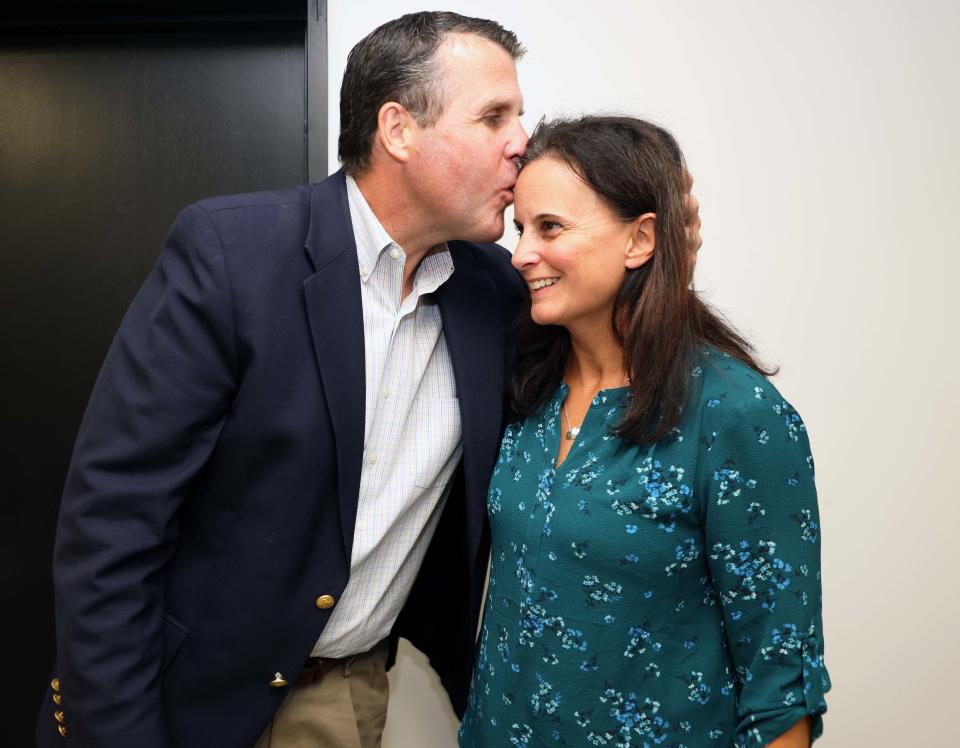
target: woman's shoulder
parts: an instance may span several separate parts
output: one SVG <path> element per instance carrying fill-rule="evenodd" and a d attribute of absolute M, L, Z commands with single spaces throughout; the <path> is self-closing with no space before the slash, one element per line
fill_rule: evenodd
<path fill-rule="evenodd" d="M 761 392 L 776 392 L 776 389 L 767 377 L 754 369 L 745 362 L 727 353 L 711 347 L 704 347 L 697 358 L 692 371 L 692 379 L 699 384 L 701 389 L 705 394 L 709 389 L 714 395 L 717 390 L 726 393 L 726 397 L 736 402 L 747 402 L 757 399 L 756 395 Z"/>
<path fill-rule="evenodd" d="M 773 430 L 786 430 L 785 437 L 794 442 L 807 431 L 805 425 L 794 407 L 768 378 L 741 360 L 713 348 L 704 348 L 693 370 L 694 392 L 702 419 L 702 431 L 712 435 L 731 426 L 735 431 L 745 424 L 761 442 Z"/>

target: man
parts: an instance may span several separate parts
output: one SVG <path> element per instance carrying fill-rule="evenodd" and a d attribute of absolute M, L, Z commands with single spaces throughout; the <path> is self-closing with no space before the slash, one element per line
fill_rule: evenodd
<path fill-rule="evenodd" d="M 353 48 L 343 80 L 339 150 L 344 169 L 321 183 L 288 190 L 205 200 L 184 210 L 168 235 L 157 265 L 130 307 L 105 362 L 80 429 L 61 509 L 54 560 L 59 658 L 37 729 L 40 745 L 115 746 L 377 746 L 386 716 L 386 668 L 402 635 L 428 654 L 459 714 L 464 710 L 488 547 L 483 496 L 498 444 L 509 344 L 506 331 L 526 291 L 503 249 L 487 243 L 499 238 L 526 140 L 514 62 L 524 53 L 515 36 L 495 23 L 446 13 L 416 13 L 383 25 Z"/>

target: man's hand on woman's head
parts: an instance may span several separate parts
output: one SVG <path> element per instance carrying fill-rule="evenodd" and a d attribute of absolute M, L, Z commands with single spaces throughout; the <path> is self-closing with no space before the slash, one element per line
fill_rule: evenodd
<path fill-rule="evenodd" d="M 684 185 L 684 192 L 683 196 L 685 215 L 685 223 L 687 244 L 692 257 L 692 266 L 696 264 L 697 253 L 702 245 L 702 237 L 700 233 L 701 223 L 699 212 L 699 201 L 692 193 L 693 178 L 689 171 L 684 169 L 683 175 Z"/>

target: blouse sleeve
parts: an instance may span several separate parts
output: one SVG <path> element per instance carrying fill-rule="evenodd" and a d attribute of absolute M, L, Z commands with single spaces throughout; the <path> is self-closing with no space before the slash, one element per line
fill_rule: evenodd
<path fill-rule="evenodd" d="M 706 550 L 715 594 L 721 605 L 726 635 L 736 670 L 735 681 L 738 688 L 736 746 L 765 746 L 808 714 L 812 718 L 813 738 L 820 736 L 829 678 L 824 666 L 821 606 L 820 532 L 812 456 L 804 424 L 795 410 L 769 386 L 755 388 L 752 396 L 728 408 L 718 408 L 717 416 L 725 416 L 717 430 L 704 435 L 700 470 Z"/>

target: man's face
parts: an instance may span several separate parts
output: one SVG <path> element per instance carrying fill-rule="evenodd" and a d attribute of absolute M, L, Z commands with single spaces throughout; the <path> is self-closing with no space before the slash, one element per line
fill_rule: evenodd
<path fill-rule="evenodd" d="M 522 97 L 518 84 L 514 60 L 502 47 L 479 36 L 467 34 L 450 35 L 437 52 L 437 61 L 442 83 L 444 110 L 433 127 L 417 128 L 414 156 L 409 163 L 411 185 L 434 225 L 446 238 L 486 242 L 499 240 L 504 230 L 503 211 L 513 200 L 513 190 L 518 174 L 517 159 L 525 151 L 527 136 L 519 118 L 522 111 Z"/>

